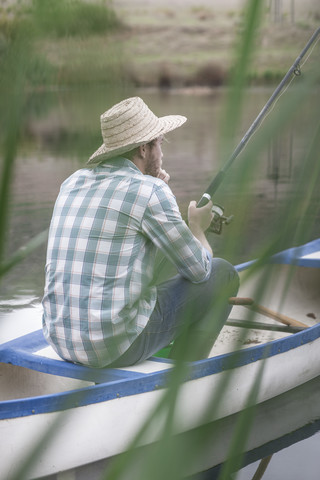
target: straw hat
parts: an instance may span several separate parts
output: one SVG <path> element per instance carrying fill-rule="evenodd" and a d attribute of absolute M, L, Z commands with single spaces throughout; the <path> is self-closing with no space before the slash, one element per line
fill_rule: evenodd
<path fill-rule="evenodd" d="M 104 142 L 101 146 L 90 158 L 87 163 L 90 164 L 96 164 L 125 152 L 132 150 L 138 146 L 149 142 L 181 126 L 187 120 L 186 117 L 178 115 L 170 115 L 159 118 L 152 112 L 140 97 L 133 97 L 122 101 L 115 105 L 100 116 L 102 137 Z"/>

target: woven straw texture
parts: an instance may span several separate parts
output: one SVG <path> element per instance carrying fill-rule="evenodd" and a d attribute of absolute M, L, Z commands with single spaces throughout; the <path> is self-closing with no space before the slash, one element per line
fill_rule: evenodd
<path fill-rule="evenodd" d="M 169 115 L 162 117 L 158 117 L 154 114 L 140 97 L 131 97 L 117 104 L 102 114 L 100 118 L 103 143 L 92 155 L 87 163 L 92 164 L 98 163 L 131 150 L 138 146 L 149 142 L 181 126 L 187 120 L 186 117 L 179 115 Z"/>

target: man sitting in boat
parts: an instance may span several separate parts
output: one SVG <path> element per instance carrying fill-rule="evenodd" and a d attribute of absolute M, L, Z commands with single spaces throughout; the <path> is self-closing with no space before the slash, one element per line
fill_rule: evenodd
<path fill-rule="evenodd" d="M 188 225 L 183 221 L 174 196 L 168 185 L 169 175 L 162 168 L 162 143 L 164 135 L 182 125 L 187 119 L 179 115 L 170 115 L 158 118 L 138 96 L 120 102 L 101 115 L 101 128 L 104 144 L 89 158 L 88 167 L 75 172 L 62 185 L 55 206 L 51 223 L 47 250 L 46 281 L 43 303 L 43 330 L 46 338 L 62 359 L 94 367 L 115 366 L 128 366 L 145 360 L 176 339 L 171 357 L 183 349 L 186 359 L 206 358 L 230 311 L 227 297 L 237 295 L 239 277 L 233 266 L 223 259 L 214 258 L 205 234 L 212 219 L 212 202 L 198 209 L 195 201 L 190 202 L 188 213 Z M 176 267 L 179 274 L 158 285 L 155 282 L 155 255 L 158 250 Z M 191 340 L 189 348 L 185 347 L 181 339 L 185 336 Z M 191 350 L 191 345 L 201 345 L 196 353 Z"/>

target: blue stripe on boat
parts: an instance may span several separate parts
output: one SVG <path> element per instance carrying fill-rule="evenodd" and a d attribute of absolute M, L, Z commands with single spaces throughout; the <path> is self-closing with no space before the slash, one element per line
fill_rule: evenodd
<path fill-rule="evenodd" d="M 320 251 L 320 239 L 316 239 L 304 245 L 296 247 L 290 248 L 272 256 L 268 261 L 268 263 L 287 264 L 307 267 L 316 268 L 320 268 L 320 252 L 318 258 L 312 257 L 306 258 L 306 256 L 314 254 Z M 247 262 L 237 265 L 237 270 L 241 271 L 249 267 L 256 261 L 254 260 Z"/>
<path fill-rule="evenodd" d="M 58 360 L 39 355 L 35 355 L 35 353 L 49 346 L 44 337 L 41 329 L 13 340 L 4 344 L 0 345 L 0 361 L 4 363 L 10 363 L 14 365 L 25 367 L 45 373 L 99 383 L 112 381 L 124 378 L 135 378 L 146 375 L 143 373 L 119 369 L 103 368 L 105 369 L 97 369 L 75 364 L 62 360 Z"/>

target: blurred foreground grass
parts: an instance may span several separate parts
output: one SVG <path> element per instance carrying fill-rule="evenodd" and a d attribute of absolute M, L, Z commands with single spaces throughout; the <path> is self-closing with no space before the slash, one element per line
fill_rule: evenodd
<path fill-rule="evenodd" d="M 145 73 L 143 61 L 151 67 L 147 56 L 135 42 L 134 32 L 136 27 L 126 28 L 115 16 L 106 30 L 99 33 L 95 30 L 96 16 L 92 14 L 92 22 L 85 27 L 79 20 L 74 21 L 82 11 L 89 18 L 88 6 L 79 1 L 55 3 L 40 0 L 32 3 L 32 8 L 22 9 L 19 15 L 8 16 L 2 23 L 1 52 L 1 129 L 2 167 L 0 233 L 0 258 L 3 262 L 8 222 L 8 208 L 10 196 L 10 187 L 14 173 L 14 163 L 21 133 L 30 112 L 27 107 L 30 96 L 37 88 L 67 85 L 79 85 L 102 82 L 110 88 L 121 88 L 124 71 L 128 68 L 121 47 L 129 45 L 138 49 L 139 54 L 135 56 L 137 71 Z M 168 391 L 158 409 L 141 429 L 140 436 L 153 426 L 154 419 L 163 419 L 159 442 L 148 457 L 144 458 L 137 471 L 132 472 L 131 467 L 135 453 L 132 449 L 126 458 L 116 461 L 104 477 L 110 479 L 128 478 L 141 480 L 180 479 L 185 472 L 186 467 L 191 464 L 193 455 L 201 454 L 201 448 L 208 440 L 205 435 L 198 437 L 195 444 L 179 442 L 172 436 L 172 420 L 180 386 L 188 372 L 188 368 L 180 357 L 170 379 Z M 308 131 L 308 150 L 301 152 L 301 162 L 304 166 L 299 192 L 290 196 L 279 215 L 277 227 L 271 230 L 261 250 L 261 257 L 266 260 L 270 254 L 289 242 L 302 243 L 307 240 L 314 219 L 306 215 L 315 191 L 318 187 L 319 173 L 318 153 L 320 140 L 318 110 L 315 105 Z M 228 57 L 233 75 L 230 81 L 231 88 L 226 104 L 224 120 L 221 124 L 221 157 L 226 158 L 232 148 L 235 128 L 241 117 L 246 85 L 258 52 L 261 53 L 261 33 L 264 27 L 263 4 L 256 0 L 250 0 L 242 17 L 241 28 L 236 30 L 237 50 L 232 49 Z M 269 126 L 250 147 L 246 154 L 246 164 L 237 186 L 240 192 L 250 187 L 250 171 L 256 167 L 256 159 L 272 137 L 283 131 L 297 113 L 309 92 L 319 82 L 319 71 L 310 68 L 308 78 L 300 82 L 293 99 L 286 101 Z M 252 389 L 248 394 L 249 409 L 244 410 L 240 418 L 235 438 L 230 447 L 231 457 L 222 470 L 220 478 L 226 480 L 241 466 L 241 455 L 244 451 L 261 377 L 257 376 Z M 203 40 L 203 32 L 196 30 L 194 25 L 187 27 L 180 24 L 176 38 L 183 42 L 180 34 L 185 28 L 188 34 L 188 44 L 183 45 L 189 66 L 197 52 L 190 50 L 190 35 Z M 286 55 L 290 47 L 293 61 L 308 37 L 308 31 L 304 30 L 296 45 L 290 39 L 286 45 Z M 210 415 L 223 399 L 226 384 L 222 384 L 217 396 L 211 396 Z M 235 237 L 241 243 L 241 229 L 244 225 L 238 224 L 238 229 L 227 241 L 230 251 L 235 248 Z M 154 22 L 148 34 L 156 34 L 162 51 L 166 48 L 161 45 L 161 31 Z M 184 64 L 184 60 L 179 56 L 173 64 Z M 16 478 L 25 478 L 26 471 L 21 470 Z M 40 449 L 31 460 L 36 462 Z M 132 442 L 133 447 L 137 445 L 139 437 Z M 149 81 L 136 79 L 137 84 Z M 157 53 L 153 53 L 150 58 L 157 59 Z M 54 431 L 49 439 L 54 443 Z M 70 14 L 71 4 L 75 10 Z M 225 382 L 233 381 L 231 376 Z M 52 11 L 56 12 L 56 17 L 52 16 Z M 139 27 L 140 35 L 144 28 Z"/>

